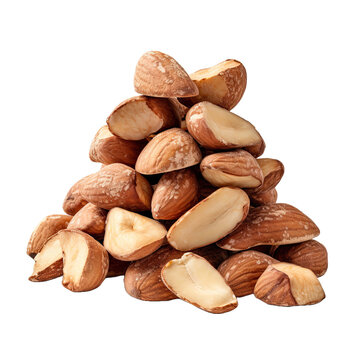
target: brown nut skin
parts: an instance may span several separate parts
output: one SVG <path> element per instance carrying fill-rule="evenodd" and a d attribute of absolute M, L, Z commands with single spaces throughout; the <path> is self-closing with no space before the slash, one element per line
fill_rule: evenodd
<path fill-rule="evenodd" d="M 246 148 L 255 153 L 256 148 L 251 148 L 251 146 L 262 146 L 258 145 L 264 141 L 261 136 L 254 126 L 248 121 L 235 114 L 228 111 L 211 103 L 205 101 L 196 104 L 190 108 L 186 115 L 186 123 L 187 129 L 194 139 L 202 146 L 207 149 L 214 150 L 223 150 L 241 148 Z M 219 129 L 213 130 L 209 127 L 209 119 L 217 119 L 217 124 L 222 123 L 224 118 L 232 118 L 232 124 L 227 123 L 226 127 L 228 132 L 235 133 L 239 135 L 236 140 L 228 138 L 226 140 L 220 133 L 222 132 Z M 239 136 L 245 133 L 234 127 L 234 124 L 242 124 L 242 128 L 247 127 L 246 137 Z"/>
<path fill-rule="evenodd" d="M 142 259 L 136 261 L 131 264 L 126 271 L 124 280 L 125 288 L 129 295 L 130 295 L 141 300 L 152 301 L 163 301 L 175 299 L 176 297 L 163 283 L 161 279 L 161 272 L 162 268 L 168 261 L 180 258 L 185 252 L 176 250 L 167 245 L 161 248 L 154 253 Z M 226 251 L 222 250 L 213 245 L 211 245 L 192 251 L 205 258 L 216 268 L 222 261 L 226 259 L 228 255 Z"/>
<path fill-rule="evenodd" d="M 134 166 L 138 156 L 143 148 L 147 144 L 147 140 L 137 141 L 124 140 L 110 132 L 107 125 L 103 125 L 96 134 L 90 146 L 89 155 L 91 161 L 101 163 L 106 165 L 114 163 L 122 163 L 129 166 Z"/>
<path fill-rule="evenodd" d="M 312 239 L 320 234 L 320 230 L 313 221 L 298 209 L 288 204 L 280 204 L 265 205 L 250 209 L 248 216 L 242 224 L 234 231 L 218 242 L 217 245 L 227 250 L 236 251 L 248 249 L 258 245 L 283 245 L 293 243 L 297 243 Z"/>
<path fill-rule="evenodd" d="M 270 191 L 276 187 L 282 178 L 284 173 L 284 165 L 279 160 L 267 158 L 260 159 L 256 159 L 263 173 L 264 179 L 263 184 L 258 187 L 250 190 L 248 194 L 258 194 Z"/>
<path fill-rule="evenodd" d="M 214 186 L 237 186 L 243 188 L 251 188 L 260 186 L 264 180 L 262 172 L 255 158 L 251 154 L 244 150 L 239 149 L 234 151 L 215 153 L 204 157 L 200 165 L 200 169 L 204 178 Z"/>
<path fill-rule="evenodd" d="M 122 261 L 115 258 L 108 253 L 109 259 L 109 268 L 106 277 L 115 277 L 124 275 L 127 269 L 131 263 L 130 261 Z"/>
<path fill-rule="evenodd" d="M 172 128 L 158 134 L 147 144 L 138 157 L 135 168 L 139 173 L 146 175 L 150 175 L 168 172 L 183 169 L 200 163 L 202 157 L 200 149 L 192 137 L 185 131 L 178 128 Z"/>
<path fill-rule="evenodd" d="M 66 229 L 68 225 L 72 218 L 72 216 L 66 215 L 49 215 L 44 218 L 38 225 L 31 235 L 30 239 L 27 246 L 27 253 L 30 257 L 34 258 L 41 250 L 45 244 L 49 241 L 51 237 L 59 231 L 59 230 Z"/>
<path fill-rule="evenodd" d="M 62 236 L 60 240 L 63 251 L 64 273 L 62 284 L 66 288 L 74 292 L 78 292 L 89 291 L 94 289 L 101 285 L 107 275 L 109 266 L 109 259 L 108 254 L 104 247 L 97 241 L 94 238 L 87 234 L 78 230 L 61 230 Z M 72 241 L 78 241 L 72 239 L 73 234 L 78 234 L 86 244 L 88 251 L 87 257 L 84 266 L 82 270 L 81 277 L 78 283 L 74 282 L 71 274 L 66 274 L 67 262 L 76 261 L 71 253 L 71 249 L 69 249 L 70 243 Z"/>
<path fill-rule="evenodd" d="M 321 302 L 325 298 L 325 294 L 316 276 L 311 270 L 292 264 L 281 262 L 277 262 L 269 265 L 257 281 L 254 290 L 254 296 L 268 304 L 282 306 L 311 305 Z"/>
<path fill-rule="evenodd" d="M 236 106 L 242 97 L 246 88 L 247 78 L 246 70 L 242 63 L 236 60 L 229 59 L 209 68 L 200 70 L 190 75 L 191 80 L 192 79 L 199 90 L 199 95 L 194 97 L 186 98 L 180 100 L 186 105 L 191 106 L 202 101 L 208 101 L 227 109 L 230 110 Z"/>
<path fill-rule="evenodd" d="M 162 131 L 169 128 L 175 127 L 179 125 L 179 121 L 172 105 L 168 99 L 151 97 L 141 95 L 129 98 L 118 105 L 109 116 L 107 120 L 108 127 L 111 133 L 125 140 L 138 141 L 143 140 L 155 133 Z M 143 144 L 142 148 L 147 143 Z M 132 165 L 134 165 L 136 160 Z"/>
<path fill-rule="evenodd" d="M 152 190 L 151 186 L 146 179 L 130 167 L 123 164 L 110 164 L 102 168 L 96 173 L 89 176 L 81 183 L 80 192 L 81 196 L 89 202 L 101 208 L 109 210 L 115 207 L 122 207 L 125 209 L 133 211 L 144 211 L 150 209 Z"/>
<path fill-rule="evenodd" d="M 256 283 L 254 291 L 255 297 L 263 301 L 268 304 L 283 306 L 296 306 L 297 303 L 291 291 L 290 279 L 287 275 L 269 266 L 260 277 Z"/>
<path fill-rule="evenodd" d="M 199 92 L 196 86 L 184 69 L 171 56 L 158 51 L 149 51 L 141 56 L 136 66 L 134 81 L 134 85 L 135 91 L 141 94 L 156 97 L 164 97 L 168 98 L 181 97 L 196 96 Z"/>
<path fill-rule="evenodd" d="M 105 224 L 107 213 L 106 209 L 102 209 L 93 204 L 89 203 L 86 205 L 76 213 L 69 223 L 66 229 L 73 230 L 79 230 L 94 236 L 103 234 L 105 229 Z"/>
<path fill-rule="evenodd" d="M 69 190 L 65 197 L 63 204 L 63 208 L 64 212 L 70 215 L 74 215 L 83 207 L 88 203 L 81 195 L 80 193 L 80 189 L 82 185 L 82 183 L 86 181 L 91 175 L 89 175 L 85 177 L 76 182 Z"/>
<path fill-rule="evenodd" d="M 265 270 L 269 264 L 275 263 L 279 261 L 261 252 L 249 250 L 232 255 L 219 265 L 218 270 L 237 297 L 245 296 L 253 293 L 255 285 L 258 279 Z"/>
<path fill-rule="evenodd" d="M 326 273 L 328 266 L 328 256 L 327 251 L 324 245 L 319 242 L 315 240 L 310 240 L 302 243 L 296 244 L 284 245 L 278 246 L 274 252 L 273 257 L 282 262 L 287 262 L 295 264 L 312 270 L 317 277 L 320 277 Z"/>
<path fill-rule="evenodd" d="M 254 158 L 258 158 L 259 157 L 264 153 L 266 146 L 264 139 L 260 136 L 261 137 L 261 141 L 257 144 L 244 147 L 243 150 L 245 150 L 251 154 Z"/>
<path fill-rule="evenodd" d="M 277 190 L 275 188 L 266 192 L 260 193 L 259 194 L 248 192 L 248 193 L 250 200 L 251 205 L 255 207 L 259 206 L 275 204 L 277 200 L 278 194 L 277 195 Z"/>
<path fill-rule="evenodd" d="M 177 219 L 193 206 L 197 202 L 198 190 L 198 185 L 196 176 L 191 169 L 184 169 L 167 173 L 163 175 L 157 185 L 153 195 L 151 205 L 152 215 L 154 219 L 171 220 Z"/>

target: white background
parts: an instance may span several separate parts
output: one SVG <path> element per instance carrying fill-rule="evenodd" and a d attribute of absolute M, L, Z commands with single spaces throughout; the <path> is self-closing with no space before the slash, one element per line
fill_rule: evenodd
<path fill-rule="evenodd" d="M 359 358 L 359 172 L 359 95 L 360 74 L 359 37 L 360 31 L 358 1 L 188 1 L 175 2 L 169 1 L 0 1 L 0 52 L 1 186 L 1 278 L 2 285 L 0 326 L 2 330 L 0 352 L 2 359 L 136 359 L 140 358 L 161 359 L 272 359 Z M 248 71 L 248 86 L 243 98 L 234 111 L 254 124 L 268 143 L 265 156 L 279 158 L 285 165 L 286 173 L 278 188 L 279 201 L 293 204 L 315 220 L 322 232 L 318 239 L 328 247 L 330 268 L 321 281 L 327 296 L 323 302 L 314 306 L 286 308 L 269 306 L 250 296 L 239 299 L 239 306 L 235 311 L 222 315 L 209 314 L 179 300 L 159 303 L 142 302 L 125 294 L 122 277 L 106 280 L 99 289 L 86 293 L 72 293 L 61 286 L 61 278 L 45 283 L 32 283 L 27 280 L 32 271 L 33 261 L 25 253 L 28 239 L 35 226 L 45 215 L 62 212 L 62 201 L 68 189 L 75 181 L 100 167 L 88 160 L 88 150 L 92 137 L 118 103 L 134 94 L 132 82 L 136 61 L 147 50 L 160 50 L 173 56 L 189 73 L 229 58 L 236 58 L 243 62 Z"/>

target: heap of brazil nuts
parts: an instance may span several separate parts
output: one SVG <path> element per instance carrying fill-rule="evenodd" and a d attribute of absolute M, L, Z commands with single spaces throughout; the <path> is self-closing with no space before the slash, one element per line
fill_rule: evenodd
<path fill-rule="evenodd" d="M 318 278 L 327 271 L 327 252 L 325 246 L 313 239 L 321 233 L 315 223 L 296 207 L 285 203 L 277 203 L 277 186 L 284 173 L 284 166 L 280 160 L 262 157 L 266 144 L 253 124 L 230 111 L 240 101 L 246 88 L 247 74 L 243 64 L 236 60 L 228 60 L 189 75 L 172 57 L 155 50 L 144 54 L 138 61 L 135 72 L 134 86 L 139 95 L 123 101 L 111 113 L 92 141 L 89 154 L 91 160 L 102 164 L 100 170 L 77 181 L 68 192 L 63 203 L 64 215 L 51 215 L 42 220 L 32 234 L 27 249 L 27 254 L 36 260 L 30 281 L 39 282 L 63 276 L 62 284 L 69 290 L 79 292 L 95 289 L 108 277 L 124 275 L 124 283 L 127 293 L 140 300 L 161 301 L 179 298 L 199 308 L 212 313 L 222 313 L 235 309 L 238 304 L 237 298 L 251 294 L 268 304 L 286 306 L 316 304 L 326 297 Z"/>

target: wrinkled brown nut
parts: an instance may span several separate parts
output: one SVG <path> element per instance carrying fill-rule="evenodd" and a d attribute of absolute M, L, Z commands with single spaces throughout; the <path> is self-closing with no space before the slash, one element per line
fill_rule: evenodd
<path fill-rule="evenodd" d="M 282 262 L 270 265 L 259 278 L 255 286 L 254 295 L 259 299 L 268 304 L 274 305 L 285 306 L 306 305 L 315 304 L 321 301 L 326 297 L 320 283 L 315 275 L 311 270 L 292 264 Z"/>

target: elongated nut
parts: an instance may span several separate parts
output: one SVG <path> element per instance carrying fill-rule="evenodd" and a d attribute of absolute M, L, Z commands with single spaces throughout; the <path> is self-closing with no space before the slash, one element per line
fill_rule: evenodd
<path fill-rule="evenodd" d="M 97 241 L 89 235 L 83 232 L 76 230 L 63 230 L 58 233 L 63 253 L 63 286 L 72 291 L 76 292 L 89 291 L 94 289 L 101 285 L 107 274 L 109 265 L 109 257 L 104 247 Z"/>
<path fill-rule="evenodd" d="M 70 215 L 74 215 L 83 207 L 88 203 L 81 195 L 80 193 L 80 189 L 83 183 L 87 181 L 87 179 L 92 175 L 89 175 L 85 177 L 76 182 L 69 190 L 65 197 L 63 204 L 63 209 L 66 213 Z"/>
<path fill-rule="evenodd" d="M 50 280 L 58 277 L 63 274 L 63 259 L 62 250 L 60 242 L 60 237 L 56 234 L 49 239 L 38 254 L 34 258 L 35 262 L 33 272 L 29 279 L 31 281 L 37 282 Z"/>
<path fill-rule="evenodd" d="M 90 203 L 86 204 L 79 212 L 75 214 L 71 221 L 69 223 L 67 229 L 74 230 L 79 230 L 94 236 L 99 235 L 104 233 L 105 228 L 105 224 L 107 213 L 107 211 L 96 206 Z"/>
<path fill-rule="evenodd" d="M 161 276 L 164 283 L 177 297 L 203 310 L 213 313 L 222 313 L 230 311 L 236 308 L 238 304 L 236 297 L 219 272 L 205 259 L 193 253 L 186 253 L 179 259 L 175 259 L 168 262 L 162 269 Z"/>
<path fill-rule="evenodd" d="M 194 173 L 191 169 L 182 169 L 182 170 L 166 173 L 161 178 L 157 185 L 153 195 L 151 204 L 152 216 L 155 219 L 161 219 L 166 220 L 177 219 L 196 203 L 198 192 L 198 185 L 196 177 Z"/>
<path fill-rule="evenodd" d="M 129 295 L 130 295 L 141 300 L 152 301 L 163 301 L 177 298 L 164 284 L 161 279 L 161 269 L 171 260 L 180 258 L 185 253 L 168 246 L 162 247 L 152 254 L 142 259 L 136 261 L 131 264 L 126 271 L 124 279 L 125 288 Z M 212 266 L 216 267 L 228 257 L 227 252 L 213 244 L 205 247 L 194 250 L 195 253 L 203 257 L 212 264 Z"/>
<path fill-rule="evenodd" d="M 136 66 L 134 82 L 135 91 L 141 94 L 150 96 L 171 98 L 172 97 L 182 97 L 195 96 L 199 93 L 196 86 L 182 67 L 170 56 L 158 51 L 149 51 L 140 58 Z"/>
<path fill-rule="evenodd" d="M 167 232 L 166 228 L 160 223 L 150 218 L 119 208 L 114 208 L 109 211 L 106 223 L 104 242 L 104 246 L 109 253 L 118 260 L 131 261 L 142 258 L 154 252 L 162 245 Z"/>
<path fill-rule="evenodd" d="M 199 95 L 194 97 L 186 98 L 181 100 L 184 104 L 190 106 L 202 101 L 208 101 L 229 110 L 236 106 L 242 97 L 246 88 L 247 76 L 245 68 L 242 63 L 236 60 L 229 59 L 209 68 L 199 70 L 192 74 L 190 76 L 199 90 Z"/>
<path fill-rule="evenodd" d="M 250 193 L 258 194 L 270 191 L 276 187 L 280 181 L 284 173 L 284 166 L 279 160 L 267 158 L 260 159 L 256 159 L 262 171 L 264 178 L 263 184 L 254 189 L 252 189 Z"/>
<path fill-rule="evenodd" d="M 179 250 L 186 251 L 192 250 L 215 242 L 238 227 L 246 217 L 249 209 L 249 199 L 245 192 L 238 188 L 222 187 L 200 202 L 179 218 L 171 227 L 168 232 L 167 238 L 169 243 L 175 248 Z"/>
<path fill-rule="evenodd" d="M 68 225 L 72 218 L 72 216 L 66 215 L 48 215 L 40 222 L 31 235 L 30 239 L 27 246 L 27 254 L 33 258 L 38 254 L 50 238 L 52 236 L 58 232 L 59 230 L 67 228 Z"/>
<path fill-rule="evenodd" d="M 277 259 L 282 262 L 286 262 L 295 264 L 312 270 L 317 277 L 324 275 L 327 269 L 328 265 L 328 258 L 327 251 L 324 245 L 315 240 L 310 240 L 302 243 L 297 244 L 283 245 L 278 247 L 275 251 L 273 256 Z"/>
<path fill-rule="evenodd" d="M 245 296 L 253 293 L 255 285 L 258 279 L 270 264 L 277 263 L 278 261 L 267 255 L 258 251 L 248 250 L 232 255 L 221 264 L 218 268 L 218 270 L 237 297 Z"/>
<path fill-rule="evenodd" d="M 238 228 L 216 244 L 224 249 L 234 251 L 245 250 L 260 245 L 282 245 L 302 242 L 313 238 L 319 235 L 320 231 L 314 222 L 297 208 L 287 204 L 278 203 L 278 204 L 267 205 L 251 208 L 247 217 L 243 223 Z"/>
<path fill-rule="evenodd" d="M 250 153 L 253 157 L 257 158 L 263 154 L 265 150 L 266 146 L 265 142 L 261 136 L 261 141 L 258 143 L 257 144 L 243 147 L 243 150 L 245 150 Z"/>
<path fill-rule="evenodd" d="M 208 149 L 228 149 L 246 147 L 259 144 L 263 141 L 260 135 L 251 123 L 229 111 L 211 103 L 205 101 L 195 105 L 187 112 L 186 119 L 187 129 L 199 144 Z"/>
<path fill-rule="evenodd" d="M 174 113 L 171 105 L 167 99 L 142 96 L 135 96 L 120 103 L 108 117 L 107 122 L 110 131 L 121 138 L 127 140 L 141 140 L 146 138 L 152 134 L 168 128 L 175 127 L 179 123 Z"/>
<path fill-rule="evenodd" d="M 178 128 L 174 128 L 165 131 L 158 134 L 147 144 L 138 157 L 135 167 L 136 171 L 142 174 L 149 175 L 163 173 L 183 169 L 198 164 L 201 160 L 201 152 L 198 146 L 191 136 L 185 131 Z"/>
<path fill-rule="evenodd" d="M 134 211 L 140 211 L 149 210 L 151 204 L 152 190 L 151 186 L 146 179 L 130 167 L 122 164 L 110 164 L 102 168 L 96 173 L 88 177 L 81 185 L 80 192 L 81 196 L 89 202 L 103 209 L 110 209 L 117 206 Z"/>
<path fill-rule="evenodd" d="M 102 163 L 106 165 L 114 163 L 122 163 L 126 165 L 133 166 L 135 165 L 137 158 L 143 148 L 148 143 L 145 141 L 130 141 L 122 139 L 119 137 L 112 134 L 109 130 L 107 124 L 99 129 L 92 142 L 90 147 L 89 156 L 92 161 Z"/>
<path fill-rule="evenodd" d="M 255 188 L 261 185 L 263 181 L 263 174 L 255 158 L 246 151 L 240 149 L 235 151 L 218 153 L 206 156 L 202 161 L 200 165 L 200 169 L 203 177 L 210 183 L 215 186 L 221 187 L 224 186 L 236 186 L 242 188 Z"/>
<path fill-rule="evenodd" d="M 274 305 L 285 306 L 306 305 L 315 304 L 321 301 L 325 298 L 325 294 L 318 279 L 312 271 L 308 269 L 292 264 L 282 262 L 270 265 L 259 278 L 255 286 L 254 295 L 259 299 L 268 304 Z"/>
<path fill-rule="evenodd" d="M 256 193 L 248 192 L 248 194 L 250 199 L 251 205 L 256 207 L 259 206 L 275 204 L 278 196 L 277 191 L 274 187 L 273 189 L 258 194 Z"/>

